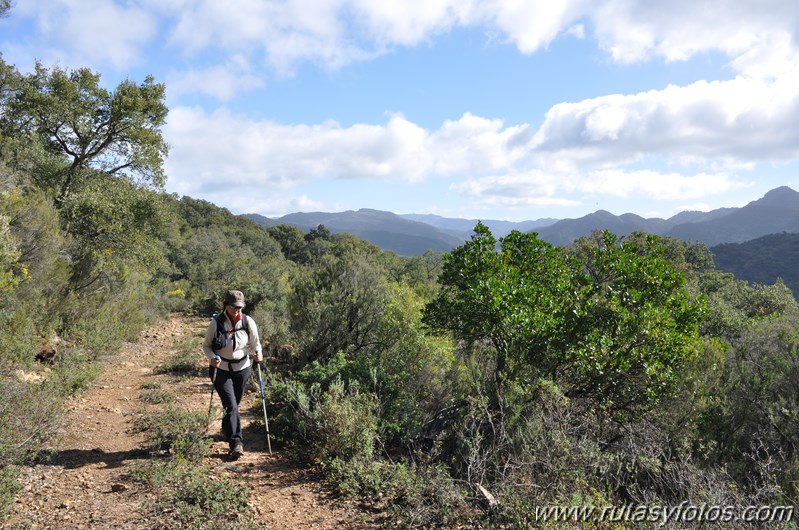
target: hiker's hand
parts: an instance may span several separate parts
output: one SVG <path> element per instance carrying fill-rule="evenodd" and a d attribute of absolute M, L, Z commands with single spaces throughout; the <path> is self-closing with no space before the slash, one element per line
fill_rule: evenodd
<path fill-rule="evenodd" d="M 257 351 L 253 353 L 253 358 L 256 363 L 260 363 L 263 359 L 263 356 L 261 351 Z"/>
<path fill-rule="evenodd" d="M 209 365 L 214 368 L 216 368 L 220 366 L 221 362 L 221 358 L 218 356 L 217 355 L 214 359 L 209 361 Z"/>

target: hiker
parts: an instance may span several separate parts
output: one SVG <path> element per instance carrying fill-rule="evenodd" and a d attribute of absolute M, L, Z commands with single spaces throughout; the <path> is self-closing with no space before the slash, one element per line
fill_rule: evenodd
<path fill-rule="evenodd" d="M 203 343 L 203 350 L 209 361 L 209 375 L 213 381 L 213 385 L 221 400 L 225 413 L 222 422 L 222 428 L 230 449 L 230 456 L 237 460 L 244 452 L 239 407 L 246 385 L 252 371 L 251 355 L 255 363 L 260 363 L 263 358 L 256 322 L 242 313 L 245 304 L 243 292 L 236 290 L 226 291 L 223 302 L 223 311 L 210 321 Z"/>

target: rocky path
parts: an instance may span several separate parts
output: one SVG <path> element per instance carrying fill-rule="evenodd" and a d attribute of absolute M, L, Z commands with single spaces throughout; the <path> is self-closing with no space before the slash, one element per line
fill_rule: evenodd
<path fill-rule="evenodd" d="M 211 384 L 196 371 L 182 378 L 153 369 L 174 359 L 178 345 L 196 341 L 197 367 L 204 366 L 200 345 L 207 323 L 206 319 L 175 316 L 163 325 L 143 333 L 140 341 L 126 345 L 118 355 L 104 364 L 101 375 L 92 385 L 69 404 L 69 415 L 62 437 L 50 458 L 25 469 L 22 480 L 24 488 L 17 498 L 15 510 L 3 528 L 65 529 L 150 529 L 159 527 L 147 508 L 155 499 L 145 487 L 130 476 L 136 462 L 151 456 L 142 449 L 142 438 L 132 427 L 135 417 L 148 405 L 142 401 L 142 388 L 161 388 L 177 397 L 175 405 L 192 410 L 208 409 Z M 221 438 L 220 421 L 215 421 L 209 432 L 213 455 L 204 463 L 210 471 L 245 485 L 256 522 L 262 527 L 278 530 L 301 529 L 368 529 L 380 527 L 373 515 L 332 497 L 312 470 L 293 463 L 280 449 L 273 446 L 273 456 L 269 455 L 262 429 L 249 428 L 262 410 L 253 408 L 257 393 L 249 392 L 242 403 L 246 454 L 234 463 L 227 458 L 227 445 Z"/>

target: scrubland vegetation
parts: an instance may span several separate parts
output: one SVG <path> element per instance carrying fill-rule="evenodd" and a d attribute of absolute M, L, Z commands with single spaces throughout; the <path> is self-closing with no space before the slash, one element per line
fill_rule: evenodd
<path fill-rule="evenodd" d="M 321 467 L 341 494 L 366 497 L 394 514 L 398 526 L 536 527 L 535 506 L 659 504 L 794 505 L 799 477 L 799 306 L 785 284 L 750 285 L 716 269 L 706 246 L 639 233 L 623 239 L 601 231 L 565 247 L 554 247 L 532 235 L 514 232 L 498 241 L 479 223 L 471 240 L 447 255 L 396 256 L 349 235 L 332 234 L 322 226 L 308 232 L 285 225 L 267 229 L 204 201 L 164 193 L 161 163 L 168 150 L 159 132 L 166 116 L 164 86 L 151 80 L 121 83 L 112 93 L 102 89 L 94 72 L 40 68 L 26 76 L 0 61 L 0 363 L 0 510 L 8 511 L 17 488 L 16 470 L 36 456 L 57 432 L 65 400 L 91 382 L 98 361 L 167 311 L 211 313 L 226 288 L 242 289 L 267 346 L 271 429 L 277 446 Z M 195 439 L 180 439 L 170 475 L 152 469 L 142 478 L 168 490 L 177 475 L 200 490 L 210 488 L 190 470 L 204 445 Z M 151 432 L 153 446 L 174 442 L 169 433 Z M 145 388 L 151 401 L 168 402 L 168 393 Z M 170 424 L 192 420 L 175 411 Z"/>

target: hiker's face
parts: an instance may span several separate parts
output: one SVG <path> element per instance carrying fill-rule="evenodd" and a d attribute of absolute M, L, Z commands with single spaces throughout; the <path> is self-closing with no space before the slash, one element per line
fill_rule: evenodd
<path fill-rule="evenodd" d="M 244 307 L 229 305 L 225 307 L 227 311 L 230 316 L 234 316 L 239 315 L 243 308 Z"/>

